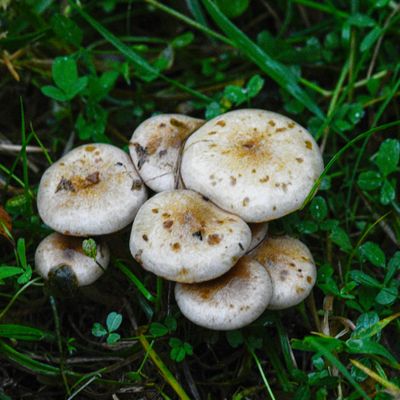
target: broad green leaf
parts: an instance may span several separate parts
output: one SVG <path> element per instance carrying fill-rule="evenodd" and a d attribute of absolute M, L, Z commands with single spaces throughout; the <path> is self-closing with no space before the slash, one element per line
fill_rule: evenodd
<path fill-rule="evenodd" d="M 395 275 L 400 269 L 400 251 L 397 251 L 394 255 L 389 261 L 387 267 L 387 273 L 385 277 L 385 284 L 389 282 Z"/>
<path fill-rule="evenodd" d="M 317 232 L 318 230 L 318 225 L 316 222 L 309 220 L 305 220 L 303 221 L 302 221 L 297 224 L 296 225 L 297 230 L 301 233 L 307 234 L 311 234 Z"/>
<path fill-rule="evenodd" d="M 160 337 L 166 335 L 168 332 L 168 328 L 164 325 L 158 322 L 153 322 L 150 326 L 149 331 L 152 336 L 156 337 Z"/>
<path fill-rule="evenodd" d="M 371 242 L 367 242 L 358 248 L 361 255 L 369 261 L 375 266 L 384 267 L 386 262 L 386 258 L 384 253 L 380 247 L 380 246 L 375 243 Z"/>
<path fill-rule="evenodd" d="M 172 316 L 167 316 L 164 321 L 165 326 L 167 327 L 170 332 L 175 331 L 177 328 L 177 323 L 176 319 Z"/>
<path fill-rule="evenodd" d="M 395 198 L 396 197 L 396 193 L 395 189 L 390 182 L 386 179 L 385 179 L 381 188 L 380 193 L 380 200 L 381 204 L 386 205 L 387 205 L 392 202 Z"/>
<path fill-rule="evenodd" d="M 379 188 L 382 184 L 382 177 L 380 173 L 376 171 L 365 171 L 367 172 L 362 172 L 359 176 L 357 183 L 360 188 L 361 189 L 365 191 L 375 190 L 375 189 Z"/>
<path fill-rule="evenodd" d="M 381 145 L 378 152 L 376 156 L 375 162 L 381 172 L 385 177 L 396 170 L 397 166 L 399 162 L 400 154 L 400 140 L 394 139 L 386 139 Z"/>
<path fill-rule="evenodd" d="M 262 89 L 264 85 L 264 80 L 260 75 L 256 74 L 257 75 L 252 76 L 248 82 L 246 88 L 248 97 L 251 98 L 255 97 Z"/>
<path fill-rule="evenodd" d="M 312 201 L 310 205 L 310 212 L 314 219 L 318 221 L 320 221 L 324 220 L 327 216 L 328 212 L 328 208 L 326 202 L 324 198 L 320 196 L 316 196 Z"/>
<path fill-rule="evenodd" d="M 122 315 L 118 313 L 114 312 L 112 312 L 108 314 L 106 321 L 106 325 L 109 332 L 112 332 L 118 329 L 120 326 L 122 322 Z"/>
<path fill-rule="evenodd" d="M 24 269 L 20 268 L 21 267 L 7 266 L 0 266 L 0 280 L 11 277 L 17 275 L 18 275 L 24 272 Z"/>
<path fill-rule="evenodd" d="M 242 88 L 238 86 L 233 85 L 229 85 L 225 87 L 224 92 L 224 97 L 232 103 L 236 105 L 239 105 L 245 101 L 246 101 L 247 97 L 245 90 Z"/>
<path fill-rule="evenodd" d="M 376 302 L 382 305 L 389 305 L 395 302 L 398 298 L 398 288 L 393 286 L 394 287 L 386 287 L 382 289 L 381 290 L 378 294 L 375 299 Z"/>
<path fill-rule="evenodd" d="M 231 330 L 233 331 L 228 331 L 225 333 L 228 343 L 234 348 L 236 348 L 243 344 L 244 340 L 242 333 L 240 330 Z"/>
<path fill-rule="evenodd" d="M 121 336 L 117 333 L 113 332 L 108 335 L 106 340 L 107 344 L 113 344 L 120 340 Z"/>
<path fill-rule="evenodd" d="M 92 329 L 92 334 L 97 337 L 102 337 L 106 335 L 107 334 L 107 330 L 99 323 L 94 323 Z"/>
<path fill-rule="evenodd" d="M 236 47 L 249 57 L 263 71 L 274 80 L 285 90 L 302 103 L 305 107 L 318 116 L 323 117 L 323 114 L 317 105 L 299 85 L 297 76 L 288 68 L 273 59 L 267 54 L 242 31 L 235 26 L 221 11 L 215 3 L 210 0 L 202 0 L 205 7 L 215 22 L 234 43 Z"/>
<path fill-rule="evenodd" d="M 83 35 L 81 30 L 75 22 L 71 19 L 64 16 L 60 14 L 57 14 L 52 17 L 51 21 L 51 25 L 53 30 L 58 38 L 66 42 L 75 46 L 79 46 L 82 40 Z"/>
<path fill-rule="evenodd" d="M 62 91 L 58 88 L 54 86 L 48 85 L 41 87 L 41 89 L 42 93 L 46 96 L 58 101 L 66 101 L 68 100 L 68 96 Z"/>
<path fill-rule="evenodd" d="M 359 270 L 353 270 L 351 271 L 350 272 L 350 277 L 356 282 L 364 286 L 375 288 L 381 288 L 382 284 L 374 278 L 371 276 Z"/>
<path fill-rule="evenodd" d="M 334 227 L 331 232 L 330 238 L 335 244 L 339 246 L 339 248 L 345 252 L 350 252 L 352 249 L 352 247 L 349 236 L 347 234 L 342 228 L 338 227 Z"/>
<path fill-rule="evenodd" d="M 237 17 L 241 15 L 245 12 L 249 5 L 249 0 L 216 0 L 216 4 L 217 4 L 219 9 L 229 18 L 233 18 Z"/>
<path fill-rule="evenodd" d="M 32 269 L 30 265 L 28 264 L 26 268 L 22 274 L 18 277 L 17 282 L 20 284 L 24 284 L 28 282 L 31 279 L 32 275 Z"/>
<path fill-rule="evenodd" d="M 171 46 L 175 48 L 182 48 L 187 46 L 193 42 L 194 38 L 194 34 L 191 32 L 187 32 L 174 38 L 171 43 Z"/>
<path fill-rule="evenodd" d="M 394 363 L 398 363 L 394 357 L 384 346 L 373 340 L 368 338 L 363 339 L 348 339 L 346 342 L 346 347 L 348 352 L 352 354 L 360 354 L 358 353 L 366 354 L 370 354 L 379 355 L 384 357 Z"/>
<path fill-rule="evenodd" d="M 52 75 L 53 79 L 56 84 L 61 90 L 67 94 L 70 90 L 70 87 L 75 84 L 78 78 L 78 74 L 76 61 L 72 57 L 65 56 L 61 57 L 57 57 L 53 62 L 52 69 Z"/>
<path fill-rule="evenodd" d="M 86 77 L 80 77 L 82 78 L 78 78 L 69 88 L 67 92 L 68 100 L 70 100 L 72 99 L 83 90 L 84 90 L 87 84 L 88 80 L 88 78 Z"/>
<path fill-rule="evenodd" d="M 380 26 L 375 26 L 363 39 L 361 42 L 360 47 L 360 51 L 363 52 L 369 50 L 375 43 L 378 39 L 382 33 L 382 28 L 378 27 Z"/>
<path fill-rule="evenodd" d="M 348 18 L 348 23 L 351 25 L 359 27 L 368 27 L 373 26 L 377 23 L 372 18 L 364 14 L 357 13 L 352 15 Z"/>
<path fill-rule="evenodd" d="M 365 313 L 359 316 L 356 322 L 356 328 L 350 336 L 354 339 L 361 338 L 367 335 L 367 333 L 372 329 L 370 328 L 379 322 L 379 316 L 376 312 L 372 311 L 371 312 Z"/>
<path fill-rule="evenodd" d="M 185 349 L 182 347 L 173 347 L 170 352 L 170 358 L 174 361 L 179 362 L 183 361 L 186 355 Z"/>

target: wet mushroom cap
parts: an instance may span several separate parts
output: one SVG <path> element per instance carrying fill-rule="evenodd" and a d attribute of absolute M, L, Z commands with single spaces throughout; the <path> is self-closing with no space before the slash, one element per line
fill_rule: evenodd
<path fill-rule="evenodd" d="M 252 240 L 250 244 L 249 248 L 247 252 L 248 253 L 258 246 L 266 237 L 268 232 L 268 223 L 264 222 L 265 223 L 250 223 L 249 226 L 251 230 L 252 234 Z"/>
<path fill-rule="evenodd" d="M 83 239 L 81 238 L 62 235 L 55 232 L 46 237 L 39 245 L 36 250 L 35 257 L 35 264 L 36 272 L 48 281 L 52 274 L 56 274 L 58 269 L 63 269 L 63 275 L 67 276 L 76 281 L 77 286 L 85 286 L 91 284 L 101 276 L 108 265 L 110 256 L 108 246 L 103 242 L 99 241 L 97 244 L 96 262 L 91 258 L 85 255 L 82 249 L 82 245 Z"/>
<path fill-rule="evenodd" d="M 301 205 L 323 169 L 323 162 L 318 146 L 308 131 L 289 118 L 269 111 L 250 109 L 245 109 L 226 113 L 209 121 L 190 136 L 185 144 L 182 157 L 181 175 L 186 188 L 194 190 L 204 195 L 220 207 L 239 216 L 247 222 L 263 222 L 278 218 L 297 210 Z"/>
<path fill-rule="evenodd" d="M 145 184 L 153 190 L 158 192 L 176 189 L 176 179 L 178 175 L 179 164 L 179 159 L 182 145 L 188 136 L 194 131 L 204 124 L 204 120 L 190 117 L 178 114 L 162 114 L 150 118 L 141 123 L 134 132 L 129 144 L 130 153 L 137 170 L 142 178 Z"/>
<path fill-rule="evenodd" d="M 185 283 L 199 282 L 216 278 L 228 271 L 247 250 L 251 240 L 251 232 L 246 223 L 239 218 L 220 209 L 197 193 L 185 189 L 158 193 L 148 200 L 140 209 L 133 224 L 130 242 L 130 249 L 133 256 L 143 267 L 157 275 L 173 281 Z"/>
<path fill-rule="evenodd" d="M 196 324 L 213 330 L 229 330 L 241 328 L 249 324 L 259 317 L 266 308 L 272 295 L 272 284 L 268 272 L 260 263 L 248 257 L 242 257 L 231 270 L 224 275 L 214 280 L 195 284 L 176 284 L 175 289 L 175 298 L 182 313 L 190 320 Z"/>
<path fill-rule="evenodd" d="M 108 234 L 120 230 L 132 222 L 138 209 L 147 197 L 146 190 L 140 178 L 136 172 L 128 154 L 114 146 L 106 144 L 88 144 L 76 148 L 61 158 L 46 170 L 40 182 L 37 200 L 38 210 L 41 217 L 46 224 L 58 232 L 68 235 L 83 236 Z"/>
<path fill-rule="evenodd" d="M 308 296 L 312 289 L 316 281 L 316 267 L 312 256 L 308 248 L 299 240 L 286 236 L 282 237 L 268 238 L 249 255 L 262 264 L 270 274 L 273 286 L 273 294 L 268 309 L 283 309 L 291 307 L 298 304 Z"/>

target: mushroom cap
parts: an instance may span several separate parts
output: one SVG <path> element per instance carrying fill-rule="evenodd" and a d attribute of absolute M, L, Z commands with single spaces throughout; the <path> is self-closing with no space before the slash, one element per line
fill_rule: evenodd
<path fill-rule="evenodd" d="M 190 117 L 178 114 L 162 114 L 150 118 L 141 123 L 134 132 L 129 144 L 130 154 L 132 159 L 137 169 L 145 184 L 153 190 L 158 192 L 176 189 L 176 177 L 178 176 L 179 160 L 182 145 L 188 136 L 194 131 L 204 124 L 204 120 Z"/>
<path fill-rule="evenodd" d="M 251 323 L 261 315 L 269 303 L 273 290 L 270 276 L 264 267 L 257 261 L 245 256 L 229 271 L 221 277 L 210 281 L 194 284 L 175 284 L 175 298 L 182 313 L 190 320 L 196 324 L 213 330 L 228 330 L 241 328 Z"/>
<path fill-rule="evenodd" d="M 64 274 L 76 280 L 77 286 L 85 286 L 91 284 L 101 276 L 108 265 L 110 256 L 108 246 L 103 242 L 96 242 L 97 246 L 96 262 L 91 258 L 85 255 L 82 248 L 82 243 L 84 239 L 76 237 L 66 236 L 55 232 L 44 238 L 36 249 L 35 258 L 35 267 L 37 273 L 47 280 L 56 272 L 59 267 L 68 268 L 68 273 Z"/>
<path fill-rule="evenodd" d="M 46 224 L 55 230 L 64 234 L 78 236 L 99 235 L 111 233 L 120 230 L 133 221 L 139 207 L 147 198 L 146 190 L 140 178 L 136 172 L 128 154 L 114 146 L 106 144 L 88 144 L 76 148 L 57 161 L 45 171 L 40 182 L 37 199 L 38 210 L 41 217 Z"/>
<path fill-rule="evenodd" d="M 289 118 L 273 112 L 254 109 L 244 109 L 226 113 L 209 121 L 190 136 L 185 144 L 182 157 L 181 175 L 186 188 L 194 190 L 204 195 L 220 207 L 239 216 L 247 222 L 262 222 L 272 220 L 288 214 L 299 208 L 323 170 L 323 162 L 318 146 L 308 131 Z"/>
<path fill-rule="evenodd" d="M 268 232 L 268 223 L 264 222 L 265 223 L 250 223 L 249 226 L 251 230 L 252 234 L 252 240 L 250 244 L 249 248 L 247 252 L 248 253 L 258 246 L 266 237 Z"/>
<path fill-rule="evenodd" d="M 252 252 L 251 256 L 263 265 L 270 274 L 273 286 L 273 295 L 267 308 L 276 310 L 288 308 L 298 304 L 308 296 L 312 289 L 316 281 L 316 267 L 312 256 L 308 248 L 301 241 L 287 236 L 271 238 L 266 239 L 263 243 Z"/>
<path fill-rule="evenodd" d="M 238 217 L 224 211 L 205 199 L 200 194 L 186 190 L 176 190 L 159 193 L 148 200 L 140 209 L 133 224 L 130 242 L 130 249 L 133 256 L 145 269 L 150 271 L 169 280 L 185 283 L 199 282 L 216 278 L 229 270 L 246 251 L 251 241 L 251 232 L 247 224 Z"/>

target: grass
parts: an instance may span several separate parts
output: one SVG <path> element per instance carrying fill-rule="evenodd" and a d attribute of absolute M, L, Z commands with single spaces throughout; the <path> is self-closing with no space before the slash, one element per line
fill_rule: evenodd
<path fill-rule="evenodd" d="M 24 398 L 59 399 L 119 398 L 198 399 L 373 399 L 383 400 L 400 398 L 399 296 L 400 276 L 400 206 L 398 192 L 400 132 L 399 4 L 388 0 L 356 2 L 296 0 L 264 1 L 189 0 L 182 2 L 116 0 L 52 2 L 23 0 L 18 2 L 2 1 L 0 8 L 0 400 Z M 295 308 L 278 312 L 267 311 L 249 327 L 233 332 L 216 332 L 200 328 L 183 318 L 172 298 L 173 284 L 145 273 L 133 260 L 128 249 L 129 229 L 108 238 L 113 251 L 111 267 L 98 282 L 67 297 L 55 296 L 33 270 L 36 245 L 51 231 L 39 219 L 36 207 L 37 188 L 43 171 L 65 152 L 85 142 L 108 142 L 125 149 L 135 126 L 156 112 L 179 112 L 208 119 L 232 109 L 247 107 L 267 109 L 287 115 L 309 129 L 322 149 L 326 168 L 300 211 L 269 224 L 272 234 L 292 234 L 308 244 L 318 266 L 318 280 L 311 297 Z"/>

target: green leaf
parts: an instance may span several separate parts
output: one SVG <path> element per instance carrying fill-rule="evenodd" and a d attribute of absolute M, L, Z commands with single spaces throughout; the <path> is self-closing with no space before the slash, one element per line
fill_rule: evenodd
<path fill-rule="evenodd" d="M 252 98 L 258 95 L 258 94 L 262 89 L 264 85 L 264 80 L 260 75 L 256 74 L 251 77 L 247 84 L 246 88 L 248 97 Z"/>
<path fill-rule="evenodd" d="M 219 115 L 223 113 L 225 111 L 223 107 L 218 102 L 214 101 L 208 105 L 206 109 L 205 116 L 207 120 L 214 118 Z"/>
<path fill-rule="evenodd" d="M 387 205 L 392 202 L 395 198 L 396 197 L 396 193 L 395 189 L 390 182 L 386 179 L 385 179 L 381 188 L 380 193 L 380 200 L 381 204 L 386 205 Z"/>
<path fill-rule="evenodd" d="M 114 312 L 112 312 L 108 314 L 106 321 L 106 325 L 108 329 L 109 332 L 112 332 L 118 329 L 120 326 L 122 322 L 122 315 L 118 313 Z"/>
<path fill-rule="evenodd" d="M 358 248 L 361 255 L 369 261 L 375 266 L 384 267 L 386 263 L 386 258 L 384 253 L 380 247 L 375 243 L 371 242 L 367 242 Z"/>
<path fill-rule="evenodd" d="M 111 333 L 108 335 L 106 340 L 107 344 L 113 344 L 120 340 L 121 336 L 117 333 L 113 332 L 115 333 Z"/>
<path fill-rule="evenodd" d="M 236 47 L 249 57 L 259 68 L 274 80 L 284 89 L 303 104 L 307 108 L 316 115 L 323 117 L 323 114 L 316 104 L 298 84 L 298 77 L 288 68 L 273 59 L 267 54 L 244 33 L 233 24 L 219 9 L 217 5 L 210 0 L 202 0 L 205 7 L 215 22 L 234 43 Z"/>
<path fill-rule="evenodd" d="M 178 338 L 177 338 L 174 337 L 169 339 L 169 343 L 170 347 L 181 347 L 183 344 L 182 340 L 181 340 Z"/>
<path fill-rule="evenodd" d="M 336 226 L 332 229 L 330 237 L 333 242 L 337 245 L 339 246 L 339 248 L 345 252 L 350 252 L 352 249 L 352 247 L 349 236 L 347 234 L 342 228 Z"/>
<path fill-rule="evenodd" d="M 95 240 L 91 238 L 83 240 L 82 245 L 82 249 L 85 255 L 95 260 L 97 255 L 97 246 Z"/>
<path fill-rule="evenodd" d="M 27 269 L 26 252 L 25 244 L 25 240 L 23 238 L 19 238 L 17 242 L 17 252 L 20 265 L 25 269 Z"/>
<path fill-rule="evenodd" d="M 387 267 L 387 273 L 384 281 L 386 285 L 400 269 L 400 251 L 397 251 L 394 255 L 389 261 Z"/>
<path fill-rule="evenodd" d="M 376 24 L 375 20 L 364 14 L 357 13 L 352 15 L 348 18 L 348 23 L 351 25 L 359 27 L 368 27 L 373 26 Z"/>
<path fill-rule="evenodd" d="M 398 298 L 398 288 L 396 287 L 385 287 L 379 292 L 375 299 L 376 302 L 382 305 L 390 305 L 394 303 Z"/>
<path fill-rule="evenodd" d="M 59 88 L 64 92 L 68 94 L 72 85 L 74 85 L 78 78 L 78 74 L 76 61 L 71 57 L 63 56 L 65 57 L 58 57 L 53 61 L 52 68 L 52 76 L 54 81 Z"/>
<path fill-rule="evenodd" d="M 231 330 L 233 331 L 228 331 L 225 333 L 227 340 L 231 347 L 236 348 L 243 344 L 244 342 L 244 340 L 242 332 L 239 330 Z"/>
<path fill-rule="evenodd" d="M 175 48 L 181 48 L 185 47 L 189 45 L 193 42 L 194 38 L 194 34 L 191 32 L 187 32 L 174 38 L 171 43 L 171 46 Z"/>
<path fill-rule="evenodd" d="M 348 352 L 352 354 L 368 354 L 379 355 L 384 357 L 393 363 L 397 364 L 397 362 L 393 355 L 383 346 L 377 342 L 372 339 L 365 338 L 363 339 L 348 339 L 346 342 L 346 347 Z"/>
<path fill-rule="evenodd" d="M 349 274 L 352 279 L 356 282 L 364 286 L 375 288 L 381 288 L 382 284 L 374 278 L 371 276 L 359 270 L 351 270 Z"/>
<path fill-rule="evenodd" d="M 2 265 L 4 266 L 0 266 L 0 280 L 11 277 L 17 275 L 18 275 L 24 272 L 24 269 L 23 269 L 19 267 L 10 266 L 6 266 Z"/>
<path fill-rule="evenodd" d="M 158 322 L 152 322 L 149 329 L 150 334 L 155 337 L 161 337 L 167 334 L 168 332 L 168 328 L 162 324 Z"/>
<path fill-rule="evenodd" d="M 311 234 L 317 232 L 318 230 L 318 225 L 316 222 L 309 220 L 303 220 L 305 221 L 301 221 L 298 223 L 296 225 L 297 230 L 301 233 L 307 234 Z"/>
<path fill-rule="evenodd" d="M 64 16 L 60 14 L 57 14 L 52 17 L 51 21 L 51 25 L 54 32 L 58 38 L 65 42 L 73 45 L 78 47 L 81 43 L 83 34 L 81 30 L 75 22 L 71 19 Z"/>
<path fill-rule="evenodd" d="M 246 101 L 247 97 L 245 90 L 242 88 L 238 86 L 233 85 L 229 85 L 225 87 L 224 92 L 224 97 L 232 103 L 236 105 L 239 105 L 245 101 Z"/>
<path fill-rule="evenodd" d="M 399 162 L 400 154 L 400 141 L 395 139 L 386 139 L 381 145 L 378 152 L 376 156 L 375 162 L 377 165 L 383 176 L 387 177 L 386 176 L 395 171 Z"/>
<path fill-rule="evenodd" d="M 216 3 L 218 7 L 226 16 L 230 18 L 234 18 L 239 16 L 243 14 L 247 9 L 249 5 L 249 0 L 216 0 Z"/>
<path fill-rule="evenodd" d="M 96 336 L 97 337 L 101 337 L 105 336 L 108 332 L 107 331 L 101 324 L 96 322 L 96 323 L 93 324 L 92 331 L 92 335 Z"/>
<path fill-rule="evenodd" d="M 313 218 L 317 220 L 317 221 L 321 221 L 325 219 L 327 216 L 328 212 L 328 208 L 325 199 L 320 196 L 316 196 L 312 201 L 310 205 L 310 212 Z"/>
<path fill-rule="evenodd" d="M 167 316 L 164 321 L 165 326 L 167 327 L 169 332 L 175 331 L 177 328 L 177 323 L 176 319 L 172 316 Z"/>
<path fill-rule="evenodd" d="M 0 324 L 0 337 L 4 337 L 12 339 L 28 341 L 39 341 L 47 338 L 51 338 L 52 335 L 40 329 L 35 328 L 23 325 L 11 324 Z"/>
<path fill-rule="evenodd" d="M 22 274 L 18 277 L 17 282 L 20 284 L 24 284 L 28 282 L 31 279 L 32 275 L 32 269 L 30 265 L 27 265 L 27 267 Z"/>
<path fill-rule="evenodd" d="M 379 321 L 379 316 L 376 312 L 372 311 L 371 312 L 365 313 L 359 316 L 356 322 L 356 328 L 351 335 L 351 338 L 355 339 L 360 338 L 364 338 L 362 337 L 367 336 L 373 326 L 377 324 Z"/>
<path fill-rule="evenodd" d="M 41 89 L 42 93 L 46 96 L 58 101 L 66 101 L 69 99 L 68 98 L 64 92 L 63 92 L 58 88 L 54 86 L 48 85 L 41 87 Z"/>
<path fill-rule="evenodd" d="M 378 39 L 382 33 L 382 28 L 378 27 L 380 26 L 375 26 L 363 39 L 361 42 L 360 47 L 360 52 L 364 52 L 370 49 L 375 43 Z"/>
<path fill-rule="evenodd" d="M 375 189 L 379 188 L 382 184 L 382 177 L 380 173 L 375 171 L 365 171 L 367 172 L 362 172 L 359 176 L 357 183 L 360 188 L 361 189 L 365 191 L 375 190 Z"/>
<path fill-rule="evenodd" d="M 170 352 L 170 357 L 173 361 L 178 362 L 180 362 L 184 360 L 186 355 L 185 349 L 182 347 L 173 347 Z"/>
<path fill-rule="evenodd" d="M 72 99 L 83 90 L 84 90 L 87 84 L 88 80 L 88 78 L 86 77 L 83 77 L 79 78 L 71 85 L 66 93 L 67 93 L 68 100 L 70 100 Z"/>

